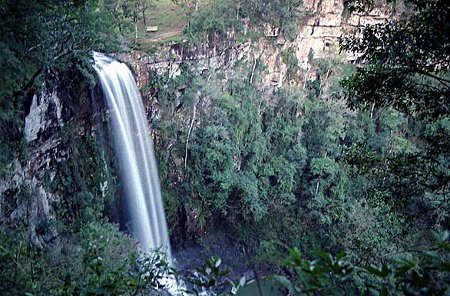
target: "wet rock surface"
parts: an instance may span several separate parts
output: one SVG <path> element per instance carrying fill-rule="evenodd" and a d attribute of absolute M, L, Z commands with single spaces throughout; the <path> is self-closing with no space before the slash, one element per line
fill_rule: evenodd
<path fill-rule="evenodd" d="M 73 132 L 81 134 L 89 133 L 93 126 L 92 119 L 92 111 L 88 110 L 84 114 L 74 114 L 73 99 L 69 95 L 63 81 L 59 81 L 53 89 L 44 89 L 41 93 L 34 95 L 29 112 L 25 118 L 23 134 L 24 135 L 23 154 L 21 158 L 13 160 L 7 168 L 7 173 L 0 180 L 0 223 L 17 229 L 26 234 L 33 245 L 39 248 L 43 248 L 58 241 L 59 236 L 56 230 L 56 215 L 55 210 L 61 202 L 61 195 L 57 189 L 52 188 L 51 184 L 58 175 L 58 169 L 76 152 L 68 141 L 63 139 L 62 132 L 66 125 L 74 120 L 77 115 L 77 127 Z M 88 97 L 79 100 L 89 103 Z"/>
<path fill-rule="evenodd" d="M 9 177 L 0 179 L 0 195 L 4 198 L 0 199 L 0 221 L 17 228 L 22 224 L 26 225 L 28 235 L 32 244 L 40 248 L 53 241 L 57 238 L 56 228 L 51 225 L 54 218 L 52 214 L 52 206 L 60 199 L 57 195 L 52 193 L 46 188 L 46 184 L 54 178 L 56 173 L 54 169 L 55 163 L 60 162 L 68 157 L 68 149 L 62 145 L 61 139 L 57 137 L 57 132 L 63 126 L 61 106 L 61 101 L 56 91 L 48 91 L 34 96 L 30 112 L 25 120 L 24 136 L 26 141 L 26 161 L 14 160 L 9 167 Z"/>
<path fill-rule="evenodd" d="M 245 250 L 245 246 L 228 237 L 224 232 L 221 231 L 216 233 L 208 235 L 204 239 L 197 242 L 189 242 L 183 246 L 178 250 L 173 250 L 173 255 L 176 260 L 176 266 L 179 271 L 184 274 L 188 274 L 195 270 L 195 269 L 204 265 L 205 261 L 213 256 L 218 256 L 221 258 L 223 266 L 231 271 L 229 277 L 233 279 L 238 279 L 245 275 L 248 280 L 254 278 L 254 273 L 249 264 L 252 255 Z"/>

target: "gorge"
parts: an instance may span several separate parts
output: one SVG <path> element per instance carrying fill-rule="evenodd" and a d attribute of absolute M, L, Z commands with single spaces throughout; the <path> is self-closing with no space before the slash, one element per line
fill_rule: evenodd
<path fill-rule="evenodd" d="M 259 294 L 258 287 L 274 280 L 281 295 L 351 295 L 355 293 L 401 295 L 448 293 L 450 155 L 449 84 L 449 6 L 444 0 L 266 1 L 255 0 L 173 1 L 34 1 L 17 0 L 0 2 L 0 98 L 0 295 L 148 295 L 169 293 L 162 279 L 176 275 L 185 282 L 187 295 L 205 291 L 228 295 L 240 290 L 248 295 Z M 251 291 L 249 280 L 259 284 Z"/>

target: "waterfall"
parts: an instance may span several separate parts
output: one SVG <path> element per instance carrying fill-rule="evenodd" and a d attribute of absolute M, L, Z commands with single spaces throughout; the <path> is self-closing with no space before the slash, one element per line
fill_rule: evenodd
<path fill-rule="evenodd" d="M 167 226 L 161 195 L 159 178 L 149 129 L 141 97 L 131 72 L 126 65 L 99 53 L 94 53 L 95 69 L 99 77 L 108 109 L 110 113 L 110 124 L 115 144 L 115 152 L 119 163 L 120 177 L 124 195 L 131 220 L 132 232 L 135 238 L 139 241 L 142 251 L 147 252 L 160 247 L 167 255 L 170 260 L 171 257 Z"/>

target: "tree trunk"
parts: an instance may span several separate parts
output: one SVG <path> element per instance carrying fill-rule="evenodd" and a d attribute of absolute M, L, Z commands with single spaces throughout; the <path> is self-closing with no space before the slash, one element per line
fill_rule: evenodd
<path fill-rule="evenodd" d="M 144 23 L 144 24 L 145 30 L 147 26 L 145 13 L 146 9 L 142 10 L 142 15 Z"/>
<path fill-rule="evenodd" d="M 193 128 L 195 120 L 196 114 L 197 105 L 200 100 L 200 98 L 198 101 L 194 103 L 192 120 L 191 121 L 190 127 L 188 131 L 187 140 L 186 138 L 185 153 L 184 165 L 185 173 L 187 168 L 188 155 L 188 151 L 189 141 Z"/>
<path fill-rule="evenodd" d="M 137 44 L 138 34 L 137 17 L 135 20 L 135 44 Z"/>

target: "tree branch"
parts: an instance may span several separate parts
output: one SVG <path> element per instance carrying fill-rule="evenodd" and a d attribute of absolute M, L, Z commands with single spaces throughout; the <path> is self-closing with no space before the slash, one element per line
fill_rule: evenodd
<path fill-rule="evenodd" d="M 184 168 L 186 171 L 187 167 L 188 153 L 188 148 L 190 136 L 192 131 L 195 120 L 196 113 L 196 109 L 197 105 L 200 100 L 200 99 L 194 104 L 193 111 L 193 115 L 191 121 L 190 127 L 188 133 L 186 141 L 185 150 L 185 157 Z"/>
<path fill-rule="evenodd" d="M 423 75 L 437 80 L 441 83 L 448 88 L 450 88 L 450 80 L 443 78 L 433 74 L 417 68 L 416 67 L 413 71 L 415 72 Z"/>

